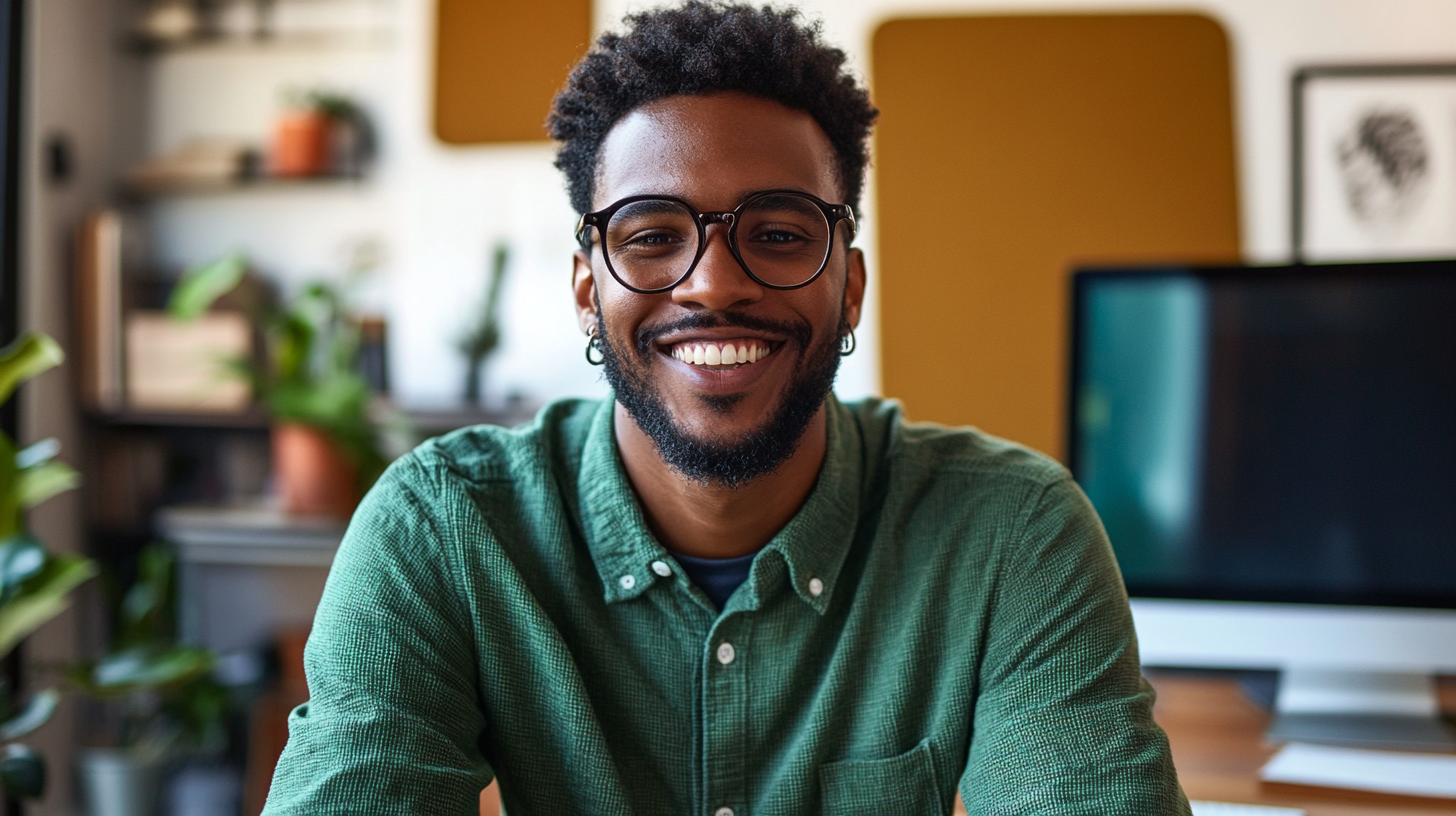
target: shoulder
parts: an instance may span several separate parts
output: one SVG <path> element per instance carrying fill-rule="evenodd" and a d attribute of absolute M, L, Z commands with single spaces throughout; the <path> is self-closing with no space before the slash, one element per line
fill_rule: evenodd
<path fill-rule="evenodd" d="M 482 425 L 464 428 L 424 442 L 391 464 L 363 500 L 350 525 L 351 537 L 361 540 L 378 539 L 397 551 L 405 538 L 424 546 L 466 547 L 466 542 L 479 542 L 490 537 L 486 530 L 502 518 L 556 509 L 561 491 L 575 484 L 582 447 L 600 403 L 594 401 L 568 400 L 552 403 L 541 410 L 533 421 L 514 428 Z"/>
<path fill-rule="evenodd" d="M 393 463 L 380 481 L 381 486 L 427 495 L 470 486 L 537 478 L 559 467 L 575 467 L 592 421 L 602 404 L 595 400 L 568 399 L 553 402 L 542 408 L 533 421 L 511 428 L 489 425 L 469 426 L 426 441 Z"/>
<path fill-rule="evenodd" d="M 1038 492 L 1071 481 L 1066 468 L 1050 457 L 1020 444 L 991 435 L 973 427 L 955 427 L 926 422 L 910 422 L 904 418 L 901 406 L 896 401 L 872 398 L 844 404 L 866 441 L 867 458 L 883 460 L 900 478 L 939 479 L 1020 485 Z"/>

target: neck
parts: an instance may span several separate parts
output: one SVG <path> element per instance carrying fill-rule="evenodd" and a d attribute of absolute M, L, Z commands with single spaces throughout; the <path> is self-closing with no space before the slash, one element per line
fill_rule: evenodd
<path fill-rule="evenodd" d="M 662 460 L 651 438 L 644 434 L 620 403 L 616 403 L 614 415 L 615 435 L 628 477 L 643 507 L 649 527 L 667 549 L 690 556 L 708 558 L 732 558 L 756 552 L 771 540 L 799 510 L 815 485 L 827 448 L 826 407 L 822 405 L 809 424 L 793 455 L 776 470 L 734 489 L 715 484 L 705 484 L 685 478 Z"/>

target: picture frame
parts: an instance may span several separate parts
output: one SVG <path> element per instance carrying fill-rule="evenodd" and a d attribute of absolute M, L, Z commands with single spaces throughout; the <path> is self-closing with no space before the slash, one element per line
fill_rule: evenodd
<path fill-rule="evenodd" d="M 1312 65 L 1295 70 L 1291 85 L 1291 247 L 1294 262 L 1456 258 L 1456 63 Z"/>

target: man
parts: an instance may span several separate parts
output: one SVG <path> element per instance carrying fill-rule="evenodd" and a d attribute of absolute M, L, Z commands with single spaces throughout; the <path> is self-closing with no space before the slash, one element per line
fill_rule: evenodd
<path fill-rule="evenodd" d="M 904 424 L 892 403 L 841 404 L 829 393 L 841 353 L 850 351 L 865 288 L 864 258 L 851 244 L 873 109 L 842 60 L 791 12 L 696 2 L 630 17 L 628 33 L 603 37 L 557 98 L 551 124 L 580 224 L 572 287 L 590 361 L 604 364 L 614 399 L 553 403 L 528 428 L 472 428 L 426 444 L 394 465 L 361 506 L 337 558 L 306 652 L 312 701 L 295 712 L 266 813 L 472 813 L 478 791 L 494 777 L 510 814 L 948 814 L 959 788 L 971 813 L 1155 814 L 1187 812 L 1139 667 L 1127 601 L 1100 523 L 1064 470 L 1041 456 L 972 431 Z"/>

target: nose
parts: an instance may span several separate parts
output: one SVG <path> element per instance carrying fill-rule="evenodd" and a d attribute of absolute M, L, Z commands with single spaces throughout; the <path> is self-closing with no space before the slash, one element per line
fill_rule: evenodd
<path fill-rule="evenodd" d="M 706 229 L 706 248 L 695 269 L 687 279 L 670 292 L 675 303 L 684 307 L 720 311 L 753 303 L 762 299 L 766 290 L 750 277 L 731 251 L 728 241 L 728 224 L 709 224 Z"/>

